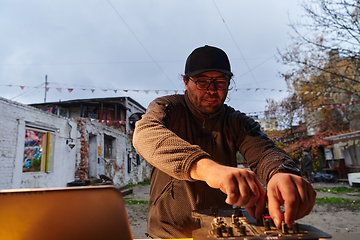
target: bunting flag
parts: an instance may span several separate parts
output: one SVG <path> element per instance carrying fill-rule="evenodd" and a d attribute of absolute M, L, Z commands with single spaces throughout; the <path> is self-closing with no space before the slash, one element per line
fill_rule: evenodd
<path fill-rule="evenodd" d="M 336 107 L 338 109 L 344 108 L 348 106 L 354 105 L 358 104 L 354 101 L 352 101 L 348 103 L 335 104 L 331 104 L 318 106 L 313 106 L 305 107 L 304 109 L 300 109 L 300 112 L 307 111 L 313 112 L 317 111 L 321 111 L 322 109 L 329 110 L 330 108 L 333 109 Z M 262 111 L 250 112 L 244 114 L 249 115 L 251 116 L 253 115 L 268 114 L 275 114 L 277 110 L 275 109 L 276 110 L 268 111 Z M 286 111 L 284 110 L 280 113 L 286 113 Z M 290 111 L 295 111 L 292 109 L 290 109 Z"/>
<path fill-rule="evenodd" d="M 168 90 L 170 89 L 162 90 L 159 89 L 155 90 L 150 90 L 144 89 L 146 90 L 132 89 L 117 89 L 85 88 L 81 87 L 77 88 L 76 87 L 72 87 L 72 88 L 65 88 L 66 90 L 67 89 L 68 93 L 72 93 L 75 90 L 90 91 L 93 93 L 100 90 L 106 93 L 108 91 L 114 91 L 114 93 L 116 93 L 120 90 L 124 91 L 122 92 L 127 92 L 131 91 L 136 92 L 144 92 L 149 95 L 149 92 L 153 92 L 156 94 L 160 94 L 158 93 L 163 92 L 167 95 L 173 93 L 178 94 L 181 90 Z M 252 91 L 256 92 L 260 90 L 265 91 L 277 92 L 281 93 L 282 92 L 287 92 L 289 93 L 293 91 L 289 90 L 268 88 L 261 88 L 257 87 L 259 88 L 238 88 L 234 89 L 236 92 L 241 91 Z M 330 93 L 333 95 L 331 96 L 336 96 L 340 93 L 336 92 L 321 92 L 297 91 L 298 93 L 301 92 L 305 94 L 305 95 L 310 94 L 312 94 L 318 96 Z M 0 86 L 15 87 L 19 87 L 22 91 L 25 88 L 34 88 L 38 89 L 39 87 L 37 86 L 33 86 L 15 85 L 11 84 L 5 85 L 1 85 L 0 83 Z M 55 89 L 59 92 L 61 93 L 63 88 L 59 87 L 50 87 L 48 86 L 45 88 L 46 92 L 50 91 L 51 89 Z M 327 107 L 333 109 L 337 107 L 338 109 L 342 106 L 336 105 Z M 349 104 L 348 103 L 344 103 L 341 105 L 343 106 L 355 104 L 357 103 L 353 102 Z M 315 109 L 321 109 L 324 107 L 318 107 Z M 40 87 L 40 88 L 44 88 L 44 86 Z M 185 92 L 185 90 L 182 90 L 182 92 Z M 360 92 L 356 93 L 360 95 Z M 347 93 L 350 94 L 352 93 Z"/>
<path fill-rule="evenodd" d="M 145 93 L 154 92 L 158 95 L 160 91 L 164 91 L 167 95 L 170 92 L 174 92 L 176 93 L 180 90 L 168 90 L 170 89 L 163 90 L 157 89 L 159 90 L 147 90 L 131 89 L 133 90 L 127 89 L 99 89 L 93 88 L 89 89 L 81 87 L 77 88 L 76 87 L 73 87 L 69 88 L 64 88 L 66 89 L 70 92 L 71 92 L 76 89 L 84 91 L 89 91 L 93 92 L 97 90 L 101 90 L 104 92 L 110 91 L 111 90 L 117 93 L 117 91 L 121 90 L 125 92 L 133 91 L 136 92 L 144 91 Z M 262 90 L 266 90 L 282 92 L 285 91 L 290 92 L 289 90 L 277 89 L 279 90 L 274 89 L 262 88 L 236 88 L 235 91 L 254 91 L 256 92 L 261 89 Z M 31 88 L 38 88 L 40 87 L 32 86 L 26 86 L 14 85 L 10 84 L 8 85 L 4 85 L 2 86 L 13 87 L 19 87 L 22 89 L 26 88 L 24 87 Z M 54 87 L 57 91 L 61 92 L 62 88 L 58 87 Z M 46 89 L 48 91 L 53 88 L 47 86 Z"/>

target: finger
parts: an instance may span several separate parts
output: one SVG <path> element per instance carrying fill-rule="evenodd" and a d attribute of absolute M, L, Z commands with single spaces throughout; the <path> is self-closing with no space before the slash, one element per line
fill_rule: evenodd
<path fill-rule="evenodd" d="M 298 178 L 294 179 L 294 184 L 295 184 L 297 188 L 296 189 L 298 193 L 299 199 L 298 198 L 299 202 L 297 207 L 294 208 L 298 211 L 293 211 L 294 220 L 301 218 L 305 216 L 309 210 L 309 209 L 311 206 L 309 204 L 309 198 L 307 186 L 307 181 L 302 178 Z M 287 219 L 286 216 L 285 219 Z"/>
<path fill-rule="evenodd" d="M 264 213 L 266 208 L 266 196 L 262 185 L 258 179 L 257 179 L 256 183 L 257 183 L 260 195 L 256 204 L 255 217 L 256 219 L 260 219 Z"/>
<path fill-rule="evenodd" d="M 294 186 L 293 188 L 287 188 L 281 193 L 283 197 L 284 201 L 284 206 L 285 210 L 284 215 L 284 220 L 286 224 L 290 227 L 292 227 L 293 221 L 294 223 L 296 217 L 298 214 L 299 208 L 301 208 L 300 202 L 299 189 L 298 189 L 296 184 L 292 178 L 290 178 L 291 184 L 295 185 Z"/>
<path fill-rule="evenodd" d="M 303 187 L 306 189 L 307 195 L 307 203 L 308 201 L 307 207 L 308 205 L 307 211 L 305 211 L 304 215 L 299 217 L 300 218 L 305 217 L 303 216 L 309 215 L 313 208 L 316 198 L 316 192 L 313 188 L 310 183 L 306 181 L 304 184 L 305 185 L 307 185 Z"/>
<path fill-rule="evenodd" d="M 254 193 L 248 203 L 245 207 L 252 216 L 257 219 L 260 219 L 265 211 L 266 205 L 266 199 L 264 189 L 257 177 L 253 177 L 252 186 L 252 192 Z"/>
<path fill-rule="evenodd" d="M 260 195 L 259 191 L 258 183 L 257 185 L 258 180 L 256 176 L 253 172 L 246 172 L 244 175 L 243 173 L 244 177 L 239 178 L 240 194 L 240 198 L 241 204 L 245 207 L 250 207 L 255 206 L 255 205 L 258 201 Z"/>
<path fill-rule="evenodd" d="M 240 193 L 239 194 L 239 189 L 237 181 L 234 181 L 234 179 L 232 179 L 227 182 L 227 183 L 222 185 L 219 189 L 227 195 L 225 202 L 230 205 L 234 205 L 237 201 L 239 197 Z"/>
<path fill-rule="evenodd" d="M 267 193 L 268 203 L 268 207 L 269 213 L 276 227 L 279 228 L 281 227 L 281 223 L 283 220 L 283 215 L 281 212 L 280 207 L 283 203 L 283 200 L 281 195 L 277 191 L 277 189 L 268 189 Z"/>
<path fill-rule="evenodd" d="M 243 206 L 252 205 L 252 206 L 257 202 L 255 201 L 250 201 L 253 194 L 250 187 L 249 186 L 250 183 L 244 177 L 240 177 L 238 180 L 239 190 L 239 197 L 236 202 L 236 205 L 239 206 Z"/>

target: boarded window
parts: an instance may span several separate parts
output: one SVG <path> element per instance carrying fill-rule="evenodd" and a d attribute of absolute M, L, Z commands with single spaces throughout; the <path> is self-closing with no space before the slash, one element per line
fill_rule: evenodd
<path fill-rule="evenodd" d="M 25 142 L 23 160 L 23 172 L 37 172 L 44 171 L 48 172 L 53 170 L 53 166 L 54 138 L 54 133 L 50 131 L 41 130 L 32 128 L 26 128 L 25 138 Z"/>

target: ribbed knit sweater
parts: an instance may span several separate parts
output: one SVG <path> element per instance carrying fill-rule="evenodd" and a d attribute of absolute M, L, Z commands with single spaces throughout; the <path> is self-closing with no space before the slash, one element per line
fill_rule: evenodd
<path fill-rule="evenodd" d="M 147 230 L 149 235 L 153 238 L 174 238 L 191 237 L 192 231 L 200 227 L 198 221 L 192 217 L 192 210 L 201 210 L 216 206 L 220 208 L 231 207 L 225 203 L 226 195 L 218 189 L 212 189 L 204 181 L 194 181 L 190 176 L 190 169 L 193 163 L 201 158 L 209 158 L 218 163 L 229 166 L 237 167 L 236 153 L 239 151 L 261 182 L 266 185 L 269 173 L 283 163 L 289 163 L 293 160 L 282 150 L 276 147 L 272 141 L 260 130 L 260 125 L 251 118 L 225 104 L 218 112 L 210 115 L 205 115 L 198 111 L 189 100 L 186 92 L 185 95 L 173 95 L 157 98 L 149 104 L 147 111 L 136 124 L 133 141 L 135 147 L 139 154 L 153 166 L 151 180 L 148 223 Z"/>

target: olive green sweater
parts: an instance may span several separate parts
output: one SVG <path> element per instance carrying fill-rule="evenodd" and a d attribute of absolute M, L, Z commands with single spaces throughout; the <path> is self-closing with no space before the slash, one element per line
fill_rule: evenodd
<path fill-rule="evenodd" d="M 239 151 L 262 183 L 266 184 L 269 173 L 284 162 L 291 163 L 291 158 L 282 150 L 275 147 L 273 142 L 260 130 L 260 125 L 251 118 L 240 112 L 224 104 L 219 111 L 211 115 L 205 115 L 198 111 L 192 104 L 186 95 L 174 95 L 157 98 L 148 106 L 147 112 L 136 124 L 133 141 L 135 147 L 139 154 L 153 166 L 151 182 L 147 233 L 154 238 L 172 238 L 191 237 L 191 231 L 199 227 L 198 222 L 192 218 L 191 211 L 196 210 L 201 210 L 216 206 L 220 208 L 231 207 L 225 203 L 226 195 L 219 190 L 210 188 L 205 182 L 193 180 L 190 176 L 190 169 L 193 162 L 201 158 L 209 158 L 221 164 L 237 167 L 236 152 Z"/>

